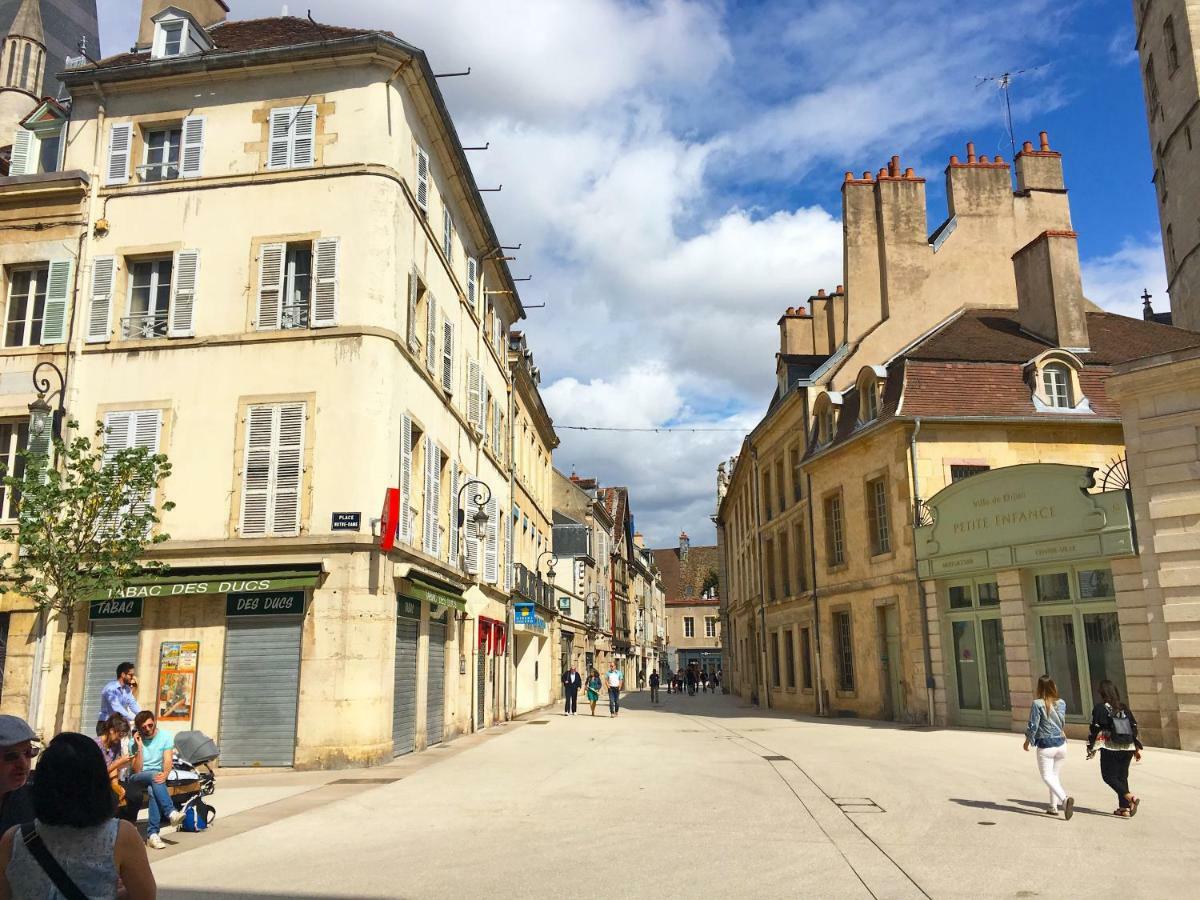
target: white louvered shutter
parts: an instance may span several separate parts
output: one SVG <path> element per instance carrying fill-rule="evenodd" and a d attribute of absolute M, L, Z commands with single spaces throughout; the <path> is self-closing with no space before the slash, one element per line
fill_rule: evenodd
<path fill-rule="evenodd" d="M 507 592 L 512 590 L 514 578 L 513 561 L 513 519 L 512 515 L 505 515 L 505 532 L 504 559 L 505 571 L 504 588 Z"/>
<path fill-rule="evenodd" d="M 493 403 L 492 428 L 492 440 L 491 438 L 493 452 L 500 457 L 502 448 L 500 437 L 502 424 L 501 419 L 501 403 L 496 399 Z"/>
<path fill-rule="evenodd" d="M 415 353 L 419 350 L 420 342 L 417 333 L 417 307 L 419 280 L 415 269 L 409 274 L 408 291 L 407 332 L 409 350 Z"/>
<path fill-rule="evenodd" d="M 130 414 L 128 446 L 132 448 L 144 448 L 151 454 L 157 454 L 160 448 L 159 441 L 161 430 L 161 410 L 140 410 Z M 156 485 L 150 485 L 145 494 L 132 500 L 131 506 L 134 513 L 141 515 L 147 507 L 153 509 L 156 505 Z"/>
<path fill-rule="evenodd" d="M 88 321 L 86 340 L 90 342 L 103 342 L 110 339 L 110 316 L 116 264 L 116 258 L 112 256 L 95 257 L 92 263 L 92 271 Z"/>
<path fill-rule="evenodd" d="M 173 265 L 171 290 L 168 321 L 168 337 L 189 337 L 194 335 L 194 312 L 198 277 L 199 255 L 198 250 L 181 250 L 176 253 Z"/>
<path fill-rule="evenodd" d="M 447 504 L 448 512 L 448 562 L 455 567 L 459 567 L 459 528 L 458 524 L 459 512 L 459 500 L 460 476 L 458 467 L 453 461 L 450 465 L 450 496 Z"/>
<path fill-rule="evenodd" d="M 206 125 L 206 118 L 202 115 L 195 115 L 184 118 L 182 126 L 181 177 L 186 178 L 197 177 L 202 174 L 203 150 Z"/>
<path fill-rule="evenodd" d="M 331 327 L 337 323 L 339 238 L 321 238 L 314 243 L 314 276 L 312 310 L 310 320 L 312 327 Z"/>
<path fill-rule="evenodd" d="M 68 302 L 70 291 L 73 260 L 69 259 L 53 260 L 48 264 L 48 278 L 41 338 L 41 344 L 59 343 L 65 341 L 65 326 Z"/>
<path fill-rule="evenodd" d="M 277 406 L 277 425 L 272 505 L 272 532 L 277 535 L 298 534 L 300 529 L 301 502 L 303 473 L 304 436 L 306 407 L 304 403 L 290 403 Z"/>
<path fill-rule="evenodd" d="M 476 308 L 478 285 L 478 264 L 476 258 L 467 258 L 467 278 L 466 287 L 468 304 L 473 312 Z"/>
<path fill-rule="evenodd" d="M 268 169 L 276 169 L 288 167 L 290 159 L 290 145 L 291 121 L 296 111 L 295 107 L 275 108 L 270 111 L 269 126 L 269 142 Z"/>
<path fill-rule="evenodd" d="M 488 502 L 486 507 L 488 516 L 487 537 L 484 549 L 484 580 L 491 584 L 496 584 L 499 578 L 498 565 L 498 539 L 499 533 L 498 504 L 494 495 Z"/>
<path fill-rule="evenodd" d="M 483 440 L 486 444 L 487 438 L 487 417 L 490 399 L 488 386 L 486 380 L 481 378 L 481 396 L 479 414 L 478 427 Z"/>
<path fill-rule="evenodd" d="M 471 518 L 476 511 L 475 500 L 480 488 L 474 485 L 466 494 L 466 503 L 463 530 L 464 552 L 464 562 L 466 574 L 477 575 L 481 573 L 480 562 L 481 544 L 476 535 L 476 527 Z M 469 478 L 464 473 L 464 477 Z"/>
<path fill-rule="evenodd" d="M 435 458 L 438 452 L 431 437 L 427 435 L 423 439 L 422 445 L 423 467 L 423 489 L 421 518 L 423 531 L 422 542 L 422 551 L 433 556 L 434 538 L 437 528 L 436 509 L 433 505 L 432 498 L 433 490 Z"/>
<path fill-rule="evenodd" d="M 427 295 L 426 333 L 426 361 L 427 369 L 436 376 L 438 364 L 437 341 L 437 310 L 436 303 L 432 295 Z"/>
<path fill-rule="evenodd" d="M 443 207 L 443 250 L 448 262 L 452 262 L 453 240 L 452 242 L 453 228 L 451 214 L 448 208 Z"/>
<path fill-rule="evenodd" d="M 418 147 L 416 163 L 416 201 L 421 210 L 427 213 L 428 209 L 430 172 L 429 156 L 422 148 Z"/>
<path fill-rule="evenodd" d="M 260 247 L 259 265 L 259 280 L 256 313 L 256 329 L 261 330 L 278 330 L 281 326 L 281 305 L 284 289 L 283 285 L 285 273 L 284 262 L 286 254 L 286 245 L 281 243 L 265 244 Z"/>
<path fill-rule="evenodd" d="M 105 185 L 125 184 L 129 182 L 130 176 L 129 170 L 132 139 L 132 125 L 128 123 L 114 123 L 111 128 L 108 154 L 105 177 Z"/>
<path fill-rule="evenodd" d="M 132 427 L 134 413 L 128 411 L 108 412 L 104 418 L 105 431 L 103 460 L 106 467 L 114 461 L 118 454 L 131 446 Z M 122 505 L 112 510 L 110 514 L 101 518 L 99 524 L 101 533 L 112 535 L 119 526 L 126 504 Z"/>
<path fill-rule="evenodd" d="M 242 478 L 242 498 L 241 519 L 239 531 L 243 537 L 267 534 L 269 513 L 272 459 L 272 441 L 274 426 L 274 406 L 250 406 L 247 411 L 245 425 L 246 439 Z"/>
<path fill-rule="evenodd" d="M 412 532 L 411 510 L 412 458 L 412 419 L 407 415 L 402 415 L 401 426 L 400 482 L 400 500 L 401 506 L 399 528 L 400 540 L 405 543 L 411 544 L 415 542 Z"/>
<path fill-rule="evenodd" d="M 10 176 L 17 176 L 36 173 L 37 167 L 39 142 L 34 132 L 22 127 L 18 127 L 15 133 L 10 159 Z"/>
<path fill-rule="evenodd" d="M 468 403 L 467 414 L 469 422 L 473 425 L 477 425 L 480 415 L 482 375 L 479 363 L 472 359 L 468 359 Z"/>
<path fill-rule="evenodd" d="M 443 342 L 442 353 L 443 357 L 442 376 L 442 386 L 447 393 L 453 393 L 454 353 L 454 324 L 447 319 L 443 324 Z"/>
<path fill-rule="evenodd" d="M 289 162 L 292 167 L 311 167 L 315 161 L 315 142 L 317 111 L 315 105 L 307 105 L 296 109 L 292 124 L 290 137 L 291 149 L 291 156 Z"/>
<path fill-rule="evenodd" d="M 440 506 L 441 486 L 440 482 L 442 455 L 434 440 L 430 439 L 431 452 L 430 457 L 431 495 L 431 518 L 432 522 L 430 555 L 440 559 L 442 550 L 441 533 L 442 522 L 440 518 Z"/>

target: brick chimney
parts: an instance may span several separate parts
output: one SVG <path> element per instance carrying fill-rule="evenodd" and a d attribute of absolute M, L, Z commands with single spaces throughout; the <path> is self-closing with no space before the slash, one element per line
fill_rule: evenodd
<path fill-rule="evenodd" d="M 1032 142 L 1026 141 L 1016 157 L 1017 187 L 1019 192 L 1038 191 L 1063 192 L 1066 190 L 1061 153 L 1051 150 L 1047 133 L 1043 131 L 1039 136 L 1040 149 L 1035 149 Z"/>
<path fill-rule="evenodd" d="M 1076 233 L 1069 231 L 1046 231 L 1015 254 L 1013 260 L 1017 289 L 1019 322 L 1023 329 L 1062 348 L 1079 351 L 1090 347 L 1086 318 L 1087 302 L 1083 295 Z"/>
<path fill-rule="evenodd" d="M 143 0 L 136 46 L 140 50 L 152 46 L 154 35 L 154 23 L 150 20 L 161 11 L 172 6 L 189 14 L 205 29 L 224 21 L 231 10 L 224 0 Z"/>

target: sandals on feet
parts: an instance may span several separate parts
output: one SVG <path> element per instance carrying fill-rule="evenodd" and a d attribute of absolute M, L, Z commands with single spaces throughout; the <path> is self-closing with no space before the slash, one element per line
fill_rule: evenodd
<path fill-rule="evenodd" d="M 1136 816 L 1140 802 L 1140 798 L 1133 796 L 1129 802 L 1128 813 L 1129 817 Z"/>
<path fill-rule="evenodd" d="M 1123 808 L 1115 810 L 1113 814 L 1114 816 L 1128 818 L 1132 815 L 1129 810 L 1130 809 Z"/>

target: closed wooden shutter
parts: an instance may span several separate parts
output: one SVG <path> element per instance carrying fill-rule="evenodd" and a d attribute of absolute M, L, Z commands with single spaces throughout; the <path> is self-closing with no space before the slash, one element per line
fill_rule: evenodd
<path fill-rule="evenodd" d="M 445 694 L 445 646 L 447 630 L 445 623 L 431 621 L 429 625 L 428 646 L 426 720 L 426 740 L 428 745 L 442 743 L 444 732 Z"/>
<path fill-rule="evenodd" d="M 145 448 L 151 455 L 159 453 L 162 418 L 161 409 L 133 411 L 130 415 L 130 448 Z M 132 499 L 131 511 L 139 515 L 143 513 L 146 507 L 156 508 L 156 493 L 157 485 L 150 485 L 148 489 L 142 496 Z"/>
<path fill-rule="evenodd" d="M 271 534 L 286 535 L 299 533 L 306 407 L 304 403 L 249 406 L 245 425 L 246 441 L 242 487 L 242 504 L 240 533 L 244 536 Z"/>
<path fill-rule="evenodd" d="M 480 416 L 482 377 L 481 367 L 474 359 L 468 359 L 468 401 L 467 416 L 470 423 L 477 427 Z"/>
<path fill-rule="evenodd" d="M 393 721 L 392 725 L 393 753 L 399 755 L 413 751 L 416 730 L 417 688 L 418 622 L 397 616 L 394 675 Z"/>
<path fill-rule="evenodd" d="M 303 466 L 305 414 L 306 408 L 304 403 L 291 403 L 278 406 L 278 435 L 276 453 L 273 506 L 273 533 L 278 535 L 297 534 L 300 528 L 301 498 Z"/>
<path fill-rule="evenodd" d="M 428 212 L 430 168 L 428 154 L 418 146 L 416 162 L 416 202 L 422 211 Z"/>
<path fill-rule="evenodd" d="M 194 115 L 184 118 L 182 128 L 182 143 L 180 175 L 184 178 L 198 177 L 202 174 L 203 150 L 206 122 L 204 115 Z"/>
<path fill-rule="evenodd" d="M 487 667 L 486 645 L 478 644 L 476 649 L 477 655 L 476 678 L 476 713 L 475 718 L 476 728 L 483 728 L 485 721 L 486 682 Z M 480 629 L 491 626 L 480 622 Z"/>
<path fill-rule="evenodd" d="M 284 290 L 283 284 L 285 273 L 284 262 L 286 254 L 286 244 L 274 243 L 261 245 L 259 256 L 259 278 L 256 311 L 256 329 L 261 330 L 278 330 L 281 326 L 282 299 Z"/>
<path fill-rule="evenodd" d="M 449 209 L 444 207 L 443 210 L 443 248 L 444 254 L 448 262 L 452 264 L 453 258 L 453 225 L 451 215 Z"/>
<path fill-rule="evenodd" d="M 270 111 L 269 126 L 269 142 L 268 169 L 286 168 L 290 163 L 290 143 L 291 122 L 296 109 L 291 107 L 273 109 Z"/>
<path fill-rule="evenodd" d="M 10 176 L 17 176 L 36 173 L 40 142 L 32 131 L 22 127 L 18 127 L 15 132 L 10 159 Z"/>
<path fill-rule="evenodd" d="M 302 618 L 265 616 L 228 621 L 225 637 L 225 653 L 218 740 L 221 750 L 222 766 L 292 766 L 294 758 L 300 671 Z"/>
<path fill-rule="evenodd" d="M 86 338 L 88 342 L 101 342 L 108 341 L 110 337 L 110 320 L 113 288 L 116 266 L 116 258 L 112 256 L 104 256 L 93 259 L 87 333 Z"/>
<path fill-rule="evenodd" d="M 499 549 L 498 545 L 499 537 L 498 504 L 494 495 L 488 502 L 486 507 L 488 516 L 487 535 L 484 551 L 484 580 L 491 584 L 497 584 L 499 578 L 498 563 Z"/>
<path fill-rule="evenodd" d="M 505 535 L 504 556 L 505 574 L 504 587 L 506 591 L 512 590 L 514 581 L 513 560 L 513 515 L 505 515 Z"/>
<path fill-rule="evenodd" d="M 99 718 L 101 692 L 104 686 L 116 678 L 116 668 L 123 662 L 137 663 L 140 633 L 140 623 L 136 621 L 123 622 L 92 622 L 88 642 L 84 689 L 79 730 L 90 734 Z"/>
<path fill-rule="evenodd" d="M 454 324 L 447 319 L 443 323 L 443 343 L 442 352 L 443 356 L 442 377 L 442 387 L 448 393 L 453 394 L 454 350 Z"/>
<path fill-rule="evenodd" d="M 478 287 L 478 264 L 476 258 L 467 258 L 467 278 L 466 287 L 468 304 L 472 311 L 476 310 L 477 295 Z"/>
<path fill-rule="evenodd" d="M 242 503 L 240 531 L 243 537 L 267 534 L 269 515 L 272 457 L 272 442 L 274 427 L 274 406 L 251 406 L 247 411 L 245 422 L 246 443 L 242 477 Z"/>
<path fill-rule="evenodd" d="M 490 400 L 489 395 L 489 390 L 486 379 L 481 378 L 481 389 L 480 414 L 477 426 L 486 444 L 487 438 L 487 418 Z"/>
<path fill-rule="evenodd" d="M 473 486 L 466 494 L 466 500 L 463 530 L 465 573 L 472 575 L 481 574 L 480 563 L 481 544 L 476 535 L 476 527 L 472 519 L 476 509 L 475 499 L 480 489 L 478 486 Z M 470 477 L 464 474 L 465 479 Z"/>
<path fill-rule="evenodd" d="M 295 167 L 308 167 L 313 165 L 315 161 L 315 135 L 317 112 L 315 105 L 306 105 L 296 110 L 293 120 L 291 132 L 291 149 L 290 166 Z"/>
<path fill-rule="evenodd" d="M 169 315 L 169 323 L 168 335 L 172 337 L 188 337 L 194 335 L 194 316 L 196 293 L 198 278 L 199 254 L 198 250 L 181 250 L 176 253 L 173 265 Z"/>
<path fill-rule="evenodd" d="M 65 339 L 65 326 L 68 302 L 71 291 L 71 279 L 73 259 L 51 260 L 48 266 L 48 279 L 41 338 L 41 344 L 62 343 Z"/>
<path fill-rule="evenodd" d="M 438 369 L 437 334 L 437 311 L 436 304 L 432 295 L 427 295 L 426 322 L 426 361 L 427 369 L 436 376 Z"/>
<path fill-rule="evenodd" d="M 424 440 L 424 482 L 422 519 L 423 525 L 423 551 L 434 557 L 440 556 L 440 483 L 441 453 L 432 437 L 426 436 Z"/>
<path fill-rule="evenodd" d="M 412 419 L 407 415 L 402 415 L 401 424 L 400 485 L 400 502 L 401 506 L 399 528 L 400 540 L 405 543 L 412 544 L 416 541 L 412 531 L 411 507 L 412 503 L 411 489 L 412 483 Z"/>
<path fill-rule="evenodd" d="M 455 567 L 459 567 L 459 502 L 460 476 L 458 466 L 451 461 L 450 468 L 450 497 L 447 505 L 449 514 L 448 535 L 448 562 Z"/>
<path fill-rule="evenodd" d="M 132 125 L 128 123 L 113 123 L 110 132 L 109 148 L 105 176 L 105 185 L 112 185 L 129 183 L 130 177 L 129 169 L 132 139 Z"/>
<path fill-rule="evenodd" d="M 311 323 L 313 328 L 335 326 L 337 322 L 339 238 L 321 238 L 314 243 L 314 275 Z"/>
<path fill-rule="evenodd" d="M 415 270 L 409 273 L 408 292 L 407 333 L 409 350 L 415 353 L 419 350 L 420 342 L 417 331 L 417 310 L 419 279 Z"/>

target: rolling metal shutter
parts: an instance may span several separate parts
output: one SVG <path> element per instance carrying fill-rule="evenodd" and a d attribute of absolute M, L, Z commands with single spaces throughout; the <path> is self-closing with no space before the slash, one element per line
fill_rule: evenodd
<path fill-rule="evenodd" d="M 427 745 L 442 743 L 444 730 L 445 643 L 447 626 L 438 622 L 429 622 L 429 641 L 426 718 L 427 722 Z"/>
<path fill-rule="evenodd" d="M 485 720 L 485 711 L 484 707 L 486 694 L 486 648 L 481 646 L 477 648 L 477 690 L 476 723 L 477 728 L 483 728 Z"/>
<path fill-rule="evenodd" d="M 243 621 L 229 620 L 227 626 L 224 668 L 218 741 L 221 749 L 221 766 L 292 766 L 294 759 L 300 665 L 302 618 L 248 617 Z"/>
<path fill-rule="evenodd" d="M 394 677 L 393 735 L 393 751 L 396 756 L 413 751 L 416 728 L 417 660 L 418 622 L 398 617 L 396 628 L 396 643 Z"/>
<path fill-rule="evenodd" d="M 140 628 L 140 622 L 92 622 L 88 644 L 84 692 L 79 730 L 89 735 L 94 733 L 99 714 L 101 690 L 115 678 L 116 669 L 123 661 L 137 663 Z M 148 708 L 153 709 L 153 703 Z"/>

